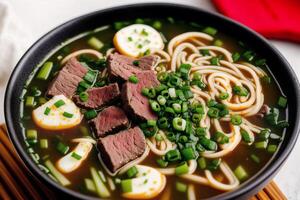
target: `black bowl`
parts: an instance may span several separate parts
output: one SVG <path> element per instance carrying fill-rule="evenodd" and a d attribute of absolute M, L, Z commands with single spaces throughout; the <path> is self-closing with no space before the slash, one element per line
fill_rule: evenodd
<path fill-rule="evenodd" d="M 25 82 L 32 71 L 52 50 L 68 39 L 88 30 L 92 30 L 103 25 L 111 23 L 118 20 L 132 19 L 138 17 L 166 17 L 171 16 L 188 21 L 195 21 L 207 25 L 213 26 L 236 39 L 244 41 L 260 55 L 267 59 L 271 71 L 289 100 L 289 108 L 288 117 L 290 125 L 286 133 L 285 138 L 279 150 L 272 160 L 257 174 L 234 191 L 228 192 L 212 198 L 213 199 L 233 199 L 237 198 L 242 199 L 246 198 L 258 192 L 276 173 L 287 158 L 293 148 L 297 138 L 299 129 L 299 104 L 300 100 L 299 91 L 299 84 L 296 76 L 288 63 L 279 52 L 262 37 L 253 31 L 225 17 L 207 12 L 200 9 L 180 5 L 170 4 L 142 4 L 123 6 L 99 11 L 79 17 L 65 23 L 46 34 L 33 45 L 25 54 L 18 63 L 11 76 L 7 88 L 5 98 L 5 117 L 10 137 L 19 155 L 31 171 L 37 177 L 50 187 L 63 195 L 75 198 L 83 199 L 92 198 L 61 186 L 55 182 L 40 170 L 26 152 L 24 145 L 20 120 L 20 96 Z"/>

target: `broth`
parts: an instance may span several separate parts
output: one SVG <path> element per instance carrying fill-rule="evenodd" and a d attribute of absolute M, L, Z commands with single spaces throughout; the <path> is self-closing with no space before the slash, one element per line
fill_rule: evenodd
<path fill-rule="evenodd" d="M 95 136 L 90 129 L 87 120 L 83 119 L 80 124 L 70 129 L 55 131 L 42 129 L 33 122 L 32 117 L 32 111 L 43 102 L 48 99 L 45 94 L 50 83 L 62 67 L 60 59 L 77 50 L 90 48 L 86 41 L 91 37 L 95 37 L 100 39 L 105 46 L 100 50 L 104 55 L 106 50 L 113 47 L 112 41 L 116 31 L 112 25 L 108 25 L 106 29 L 96 32 L 91 31 L 80 38 L 69 43 L 63 44 L 61 48 L 50 56 L 47 60 L 53 63 L 54 65 L 49 78 L 45 81 L 34 78 L 25 86 L 27 93 L 22 97 L 25 103 L 27 97 L 32 95 L 34 89 L 36 88 L 41 92 L 41 96 L 35 97 L 36 105 L 32 107 L 25 106 L 21 108 L 24 114 L 22 118 L 22 124 L 26 130 L 31 129 L 37 130 L 38 135 L 38 139 L 48 139 L 48 149 L 40 148 L 39 144 L 29 145 L 28 143 L 26 147 L 34 151 L 39 156 L 38 163 L 43 164 L 44 159 L 50 159 L 53 163 L 62 157 L 61 153 L 55 150 L 56 141 L 60 141 L 72 149 L 77 145 L 70 140 L 82 137 L 88 135 L 94 138 Z M 250 178 L 264 167 L 274 154 L 257 148 L 253 145 L 249 145 L 241 141 L 234 151 L 222 157 L 222 161 L 225 161 L 231 169 L 235 169 L 240 165 L 245 167 Z M 72 184 L 67 187 L 73 190 L 92 196 L 97 196 L 97 193 L 90 192 L 86 189 L 84 179 L 91 178 L 90 167 L 93 167 L 104 172 L 106 177 L 110 177 L 103 168 L 98 159 L 98 150 L 94 147 L 80 168 L 70 173 L 63 174 Z M 172 24 L 172 20 L 164 19 L 149 19 L 145 21 L 150 24 L 156 20 L 160 20 L 162 24 L 160 31 L 164 36 L 168 42 L 176 36 L 186 32 L 203 30 L 193 23 L 188 23 L 181 21 Z M 283 95 L 280 90 L 274 79 L 272 78 L 271 83 L 262 83 L 264 98 L 264 104 L 272 107 L 276 106 L 278 98 Z M 165 191 L 169 189 L 172 191 L 170 199 L 187 199 L 187 194 L 176 190 L 175 183 L 178 179 L 181 183 L 190 184 L 191 182 L 175 176 L 167 176 L 167 186 L 161 194 L 152 199 L 161 199 L 165 195 Z M 222 47 L 232 52 L 243 52 L 247 48 L 241 47 L 236 39 L 219 32 L 214 37 L 224 41 Z M 195 184 L 196 197 L 199 199 L 211 197 L 223 193 L 223 191 L 199 184 Z M 258 126 L 269 128 L 281 138 L 283 137 L 281 128 L 275 128 L 256 116 L 247 117 L 247 119 Z M 158 168 L 155 160 L 160 157 L 152 153 L 140 164 Z M 122 199 L 121 195 L 120 186 L 115 191 L 111 191 L 111 199 Z M 213 173 L 218 180 L 224 180 L 226 179 L 222 173 L 217 170 Z M 279 119 L 286 119 L 286 109 L 281 109 Z M 250 155 L 254 154 L 259 157 L 260 161 L 259 163 L 254 162 Z M 281 141 L 277 140 L 269 139 L 269 144 L 274 144 L 279 145 Z M 271 77 L 269 70 L 265 64 L 262 69 Z M 198 170 L 194 173 L 204 176 L 203 170 Z M 249 74 L 244 73 L 247 78 Z"/>

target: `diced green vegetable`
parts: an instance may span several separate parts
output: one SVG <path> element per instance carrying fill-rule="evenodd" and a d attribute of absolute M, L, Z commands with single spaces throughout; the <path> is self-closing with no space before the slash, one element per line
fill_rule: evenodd
<path fill-rule="evenodd" d="M 49 114 L 51 110 L 49 107 L 46 107 L 45 112 L 44 110 L 44 115 L 49 115 Z"/>
<path fill-rule="evenodd" d="M 155 112 L 159 112 L 161 109 L 161 108 L 158 102 L 153 100 L 150 101 L 150 106 L 153 111 Z"/>
<path fill-rule="evenodd" d="M 175 117 L 172 122 L 173 128 L 179 131 L 184 131 L 186 127 L 186 120 L 183 119 L 179 117 Z"/>
<path fill-rule="evenodd" d="M 282 108 L 285 108 L 287 104 L 287 99 L 285 97 L 281 96 L 280 96 L 277 102 L 278 106 Z"/>
<path fill-rule="evenodd" d="M 242 124 L 242 117 L 239 115 L 231 115 L 231 121 L 230 119 L 231 124 L 238 126 Z"/>
<path fill-rule="evenodd" d="M 130 168 L 129 168 L 126 173 L 128 178 L 132 178 L 136 176 L 138 172 L 137 168 L 134 166 Z"/>
<path fill-rule="evenodd" d="M 59 100 L 54 103 L 55 107 L 59 108 L 60 107 L 66 104 L 65 103 L 63 100 Z"/>
<path fill-rule="evenodd" d="M 211 64 L 214 65 L 219 65 L 219 58 L 217 57 L 213 57 L 211 60 Z"/>
<path fill-rule="evenodd" d="M 233 87 L 233 93 L 239 96 L 248 96 L 249 93 L 247 89 L 241 86 L 237 86 L 237 85 Z"/>
<path fill-rule="evenodd" d="M 217 158 L 219 159 L 214 159 L 208 163 L 207 168 L 208 169 L 211 171 L 217 170 L 218 169 L 220 165 L 222 160 L 220 159 L 222 158 Z"/>
<path fill-rule="evenodd" d="M 71 182 L 62 174 L 57 170 L 50 160 L 46 160 L 44 164 L 45 164 L 45 165 L 49 170 L 51 173 L 58 181 L 62 186 L 67 186 L 71 184 Z"/>
<path fill-rule="evenodd" d="M 89 110 L 84 113 L 85 118 L 88 120 L 95 118 L 97 115 L 97 111 L 93 109 L 91 110 Z"/>
<path fill-rule="evenodd" d="M 136 84 L 136 82 L 137 84 L 139 80 L 138 79 L 135 75 L 131 75 L 128 79 L 129 81 Z"/>
<path fill-rule="evenodd" d="M 217 34 L 217 29 L 216 29 L 212 27 L 207 27 L 202 30 L 203 32 L 213 36 Z"/>
<path fill-rule="evenodd" d="M 87 102 L 89 97 L 88 93 L 86 92 L 81 92 L 79 95 L 80 100 L 83 102 Z"/>
<path fill-rule="evenodd" d="M 72 152 L 71 157 L 76 158 L 74 159 L 79 160 L 83 157 L 81 156 L 75 152 Z"/>
<path fill-rule="evenodd" d="M 26 97 L 25 106 L 30 107 L 34 107 L 36 104 L 35 100 L 33 96 L 28 96 Z"/>
<path fill-rule="evenodd" d="M 271 132 L 270 133 L 270 129 L 265 129 L 261 130 L 262 131 L 258 134 L 258 138 L 264 141 L 267 141 L 269 137 Z"/>
<path fill-rule="evenodd" d="M 63 112 L 63 116 L 67 118 L 72 118 L 73 116 L 73 114 L 67 112 Z"/>
<path fill-rule="evenodd" d="M 26 135 L 27 139 L 34 140 L 38 139 L 37 138 L 37 131 L 33 129 L 29 129 L 26 131 Z"/>
<path fill-rule="evenodd" d="M 269 124 L 275 126 L 273 125 L 277 125 L 279 114 L 279 110 L 276 108 L 271 108 L 270 113 L 265 116 L 266 120 Z"/>
<path fill-rule="evenodd" d="M 235 176 L 241 181 L 243 181 L 248 178 L 248 174 L 244 168 L 240 165 L 234 170 L 234 172 Z"/>
<path fill-rule="evenodd" d="M 209 108 L 207 115 L 211 118 L 218 118 L 219 116 L 219 109 L 215 108 L 211 107 L 213 108 Z"/>
<path fill-rule="evenodd" d="M 153 28 L 157 29 L 161 29 L 162 25 L 162 23 L 160 21 L 156 20 L 155 20 L 152 25 L 153 27 Z"/>
<path fill-rule="evenodd" d="M 242 129 L 240 132 L 242 137 L 243 141 L 247 143 L 252 143 L 253 141 L 253 140 L 250 136 L 250 134 L 246 131 Z"/>
<path fill-rule="evenodd" d="M 181 160 L 181 155 L 179 151 L 180 150 L 175 149 L 173 150 L 171 150 L 166 153 L 165 157 L 167 161 L 172 162 L 178 161 Z"/>
<path fill-rule="evenodd" d="M 181 164 L 175 168 L 175 174 L 179 176 L 180 175 L 188 173 L 189 169 L 189 168 L 186 162 L 182 163 L 184 164 Z"/>
<path fill-rule="evenodd" d="M 86 189 L 91 192 L 96 192 L 96 188 L 94 183 L 93 180 L 89 179 L 90 178 L 85 178 L 84 180 Z"/>
<path fill-rule="evenodd" d="M 124 179 L 126 180 L 122 180 L 121 183 L 122 192 L 125 193 L 131 192 L 132 190 L 132 179 Z"/>
<path fill-rule="evenodd" d="M 223 133 L 219 131 L 218 131 L 213 135 L 212 139 L 216 142 L 220 144 L 224 144 L 229 142 L 229 137 L 227 136 Z"/>
<path fill-rule="evenodd" d="M 104 45 L 99 39 L 95 37 L 91 37 L 87 42 L 91 47 L 97 50 L 100 50 Z"/>
<path fill-rule="evenodd" d="M 48 147 L 48 140 L 46 139 L 40 139 L 40 148 L 45 149 L 49 148 Z"/>
<path fill-rule="evenodd" d="M 255 163 L 260 163 L 260 161 L 259 157 L 254 154 L 251 154 L 250 157 Z"/>
<path fill-rule="evenodd" d="M 108 189 L 101 179 L 99 175 L 94 167 L 91 167 L 90 169 L 92 177 L 93 180 L 96 188 L 97 193 L 99 196 L 99 197 L 103 198 L 107 198 L 111 196 L 111 195 Z"/>
<path fill-rule="evenodd" d="M 51 62 L 46 62 L 39 71 L 37 75 L 37 79 L 43 80 L 47 80 L 50 74 L 53 67 L 53 63 Z"/>
<path fill-rule="evenodd" d="M 255 144 L 255 148 L 260 149 L 266 149 L 268 144 L 268 142 L 266 141 L 259 141 L 261 142 L 256 142 Z"/>
<path fill-rule="evenodd" d="M 156 162 L 159 166 L 164 168 L 168 166 L 168 162 L 160 158 L 156 160 Z"/>
<path fill-rule="evenodd" d="M 181 150 L 181 154 L 184 159 L 184 160 L 188 161 L 189 160 L 195 159 L 196 157 L 195 153 L 192 147 L 186 147 L 188 148 L 183 148 L 185 149 Z"/>
<path fill-rule="evenodd" d="M 69 146 L 68 146 L 61 142 L 58 142 L 56 146 L 57 151 L 64 155 L 68 153 L 67 152 L 69 151 Z"/>
<path fill-rule="evenodd" d="M 176 190 L 183 193 L 187 192 L 187 185 L 184 183 L 177 181 L 176 182 Z"/>
<path fill-rule="evenodd" d="M 203 170 L 206 169 L 207 164 L 206 163 L 206 159 L 203 157 L 201 157 L 197 160 L 199 168 Z"/>
<path fill-rule="evenodd" d="M 223 47 L 223 41 L 219 39 L 216 39 L 213 43 L 213 45 L 221 47 L 222 45 Z"/>
<path fill-rule="evenodd" d="M 267 150 L 269 153 L 275 153 L 277 149 L 277 145 L 268 145 Z"/>
<path fill-rule="evenodd" d="M 221 100 L 226 100 L 229 96 L 230 95 L 226 92 L 222 92 L 220 93 L 218 98 Z"/>
<path fill-rule="evenodd" d="M 204 148 L 208 150 L 215 151 L 217 150 L 217 143 L 205 137 L 201 137 L 199 140 L 199 142 Z"/>
<path fill-rule="evenodd" d="M 236 53 L 232 54 L 232 58 L 234 62 L 238 61 L 240 58 L 240 54 L 238 52 L 234 52 Z"/>

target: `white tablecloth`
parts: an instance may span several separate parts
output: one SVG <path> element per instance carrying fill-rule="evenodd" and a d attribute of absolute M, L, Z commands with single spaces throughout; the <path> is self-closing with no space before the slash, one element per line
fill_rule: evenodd
<path fill-rule="evenodd" d="M 93 11 L 114 6 L 142 2 L 168 2 L 184 4 L 202 8 L 213 12 L 217 12 L 209 0 L 178 0 L 152 1 L 146 0 L 142 1 L 134 0 L 51 0 L 0 0 L 0 100 L 1 108 L 3 108 L 3 100 L 6 82 L 9 74 L 20 57 L 31 44 L 48 31 L 58 25 L 70 19 L 83 14 Z M 300 199 L 300 192 L 299 188 L 300 182 L 300 174 L 297 167 L 300 166 L 300 158 L 297 154 L 300 150 L 300 144 L 299 140 L 294 150 L 287 162 L 275 178 L 277 183 L 289 199 Z M 286 42 L 276 41 L 271 41 L 289 61 L 299 78 L 300 76 L 300 45 Z M 0 122 L 4 122 L 3 115 L 3 109 L 0 109 Z"/>

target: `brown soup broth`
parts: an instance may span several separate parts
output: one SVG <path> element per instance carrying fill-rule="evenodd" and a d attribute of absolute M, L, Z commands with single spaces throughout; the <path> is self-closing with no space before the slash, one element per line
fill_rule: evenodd
<path fill-rule="evenodd" d="M 48 139 L 49 145 L 48 149 L 41 149 L 38 143 L 32 146 L 34 150 L 40 157 L 39 163 L 43 164 L 43 158 L 48 157 L 54 163 L 63 156 L 55 149 L 55 142 L 59 140 L 70 147 L 70 151 L 76 144 L 70 140 L 84 136 L 81 130 L 83 126 L 89 130 L 87 122 L 83 119 L 80 125 L 67 130 L 57 131 L 50 131 L 44 130 L 35 125 L 31 117 L 33 109 L 39 106 L 38 99 L 36 97 L 37 105 L 32 108 L 24 106 L 21 107 L 23 115 L 21 122 L 25 129 L 36 129 L 38 133 L 38 139 Z M 111 24 L 107 29 L 97 32 L 86 33 L 84 36 L 69 43 L 63 44 L 61 48 L 52 54 L 47 61 L 54 62 L 54 67 L 48 80 L 44 81 L 34 78 L 25 87 L 28 91 L 22 98 L 26 99 L 26 96 L 30 96 L 33 88 L 38 88 L 41 92 L 41 97 L 45 98 L 45 93 L 52 79 L 61 68 L 59 57 L 64 57 L 74 51 L 91 47 L 86 42 L 91 36 L 95 36 L 103 42 L 104 46 L 101 51 L 104 55 L 106 50 L 113 47 L 112 40 L 116 31 Z M 241 142 L 237 148 L 231 153 L 222 158 L 227 162 L 231 169 L 235 169 L 240 164 L 247 167 L 246 168 L 250 178 L 264 167 L 274 154 L 271 154 L 264 150 L 255 149 L 254 145 L 250 146 Z M 106 172 L 99 163 L 97 150 L 94 148 L 80 168 L 68 174 L 64 174 L 72 183 L 68 188 L 93 196 L 97 195 L 87 191 L 84 184 L 84 178 L 91 178 L 90 167 L 93 166 L 97 169 Z M 159 19 L 162 23 L 162 27 L 160 31 L 168 41 L 179 34 L 190 31 L 201 31 L 201 28 L 191 24 L 180 21 L 173 23 L 165 19 Z M 264 103 L 272 107 L 276 105 L 278 97 L 282 95 L 279 87 L 273 78 L 269 84 L 263 84 Z M 223 47 L 232 52 L 240 52 L 244 49 L 238 45 L 236 40 L 228 36 L 218 32 L 215 37 L 221 39 L 224 43 Z M 176 191 L 175 186 L 176 179 L 188 184 L 188 182 L 175 176 L 167 176 L 167 188 L 171 188 L 171 199 L 186 199 L 186 193 L 181 193 Z M 204 198 L 214 196 L 223 192 L 208 187 L 195 184 L 197 198 Z M 271 129 L 275 133 L 282 136 L 281 129 L 275 129 L 270 126 L 262 119 L 255 117 L 250 117 L 249 120 L 254 124 Z M 156 156 L 150 153 L 148 157 L 141 164 L 158 167 L 155 162 Z M 112 192 L 112 199 L 122 199 L 120 196 L 121 193 L 118 188 L 115 192 Z M 260 163 L 253 162 L 249 156 L 254 153 L 260 157 Z M 280 119 L 285 119 L 286 112 L 281 112 Z M 272 77 L 268 69 L 265 66 L 263 69 Z M 222 175 L 216 172 L 216 177 L 222 179 Z M 195 170 L 201 175 L 203 175 L 202 170 Z M 89 135 L 93 137 L 92 131 L 89 131 Z M 269 141 L 275 144 L 279 143 L 275 141 Z M 154 199 L 159 199 L 163 194 Z M 149 19 L 149 24 L 153 21 Z"/>

